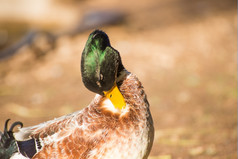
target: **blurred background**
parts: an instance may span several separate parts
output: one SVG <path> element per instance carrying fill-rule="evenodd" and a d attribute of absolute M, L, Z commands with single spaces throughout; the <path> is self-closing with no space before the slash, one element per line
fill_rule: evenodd
<path fill-rule="evenodd" d="M 189 158 L 204 159 L 232 159 L 237 158 L 237 31 L 237 2 L 233 0 L 149 0 L 129 0 L 125 1 L 115 0 L 18 0 L 0 0 L 0 129 L 3 130 L 5 120 L 11 118 L 12 122 L 18 120 L 22 121 L 25 126 L 31 126 L 81 109 L 88 105 L 95 94 L 87 90 L 82 83 L 80 68 L 81 54 L 89 34 L 96 28 L 104 30 L 110 37 L 112 46 L 120 52 L 124 66 L 130 71 L 137 75 L 144 85 L 150 104 L 155 126 L 155 138 L 153 148 L 149 159 L 185 159 Z"/>

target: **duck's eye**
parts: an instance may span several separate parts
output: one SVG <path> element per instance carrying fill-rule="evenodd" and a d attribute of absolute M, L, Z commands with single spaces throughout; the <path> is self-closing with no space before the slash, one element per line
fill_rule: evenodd
<path fill-rule="evenodd" d="M 110 94 L 110 98 L 112 98 L 112 94 Z"/>

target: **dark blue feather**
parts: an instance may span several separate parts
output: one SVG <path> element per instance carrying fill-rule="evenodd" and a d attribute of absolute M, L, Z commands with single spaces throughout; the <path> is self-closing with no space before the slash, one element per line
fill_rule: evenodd
<path fill-rule="evenodd" d="M 35 155 L 37 151 L 36 148 L 36 144 L 35 139 L 29 139 L 31 140 L 23 141 L 17 141 L 17 144 L 20 152 L 23 156 L 31 158 Z"/>

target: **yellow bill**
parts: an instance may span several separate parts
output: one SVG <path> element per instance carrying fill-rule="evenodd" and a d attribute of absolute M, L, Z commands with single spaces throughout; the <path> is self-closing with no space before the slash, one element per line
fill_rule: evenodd
<path fill-rule="evenodd" d="M 107 91 L 104 92 L 105 96 L 111 101 L 115 108 L 120 109 L 121 109 L 125 108 L 126 104 L 124 98 L 118 88 L 116 84 L 115 84 L 111 90 Z"/>

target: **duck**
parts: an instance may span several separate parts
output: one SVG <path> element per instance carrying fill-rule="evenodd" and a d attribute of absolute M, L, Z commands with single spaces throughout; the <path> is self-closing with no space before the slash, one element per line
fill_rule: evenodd
<path fill-rule="evenodd" d="M 5 159 L 67 159 L 147 159 L 150 153 L 153 144 L 154 136 L 154 129 L 152 116 L 150 110 L 150 106 L 144 88 L 138 78 L 133 74 L 124 68 L 121 57 L 118 51 L 111 46 L 108 35 L 101 30 L 94 30 L 89 36 L 81 57 L 81 73 L 83 83 L 88 90 L 96 94 L 89 105 L 81 110 L 34 126 L 27 127 L 23 127 L 23 123 L 19 121 L 13 123 L 8 130 L 9 118 L 5 123 L 4 131 L 1 132 L 0 147 L 0 158 Z M 13 131 L 14 127 L 18 127 L 18 131 Z"/>

